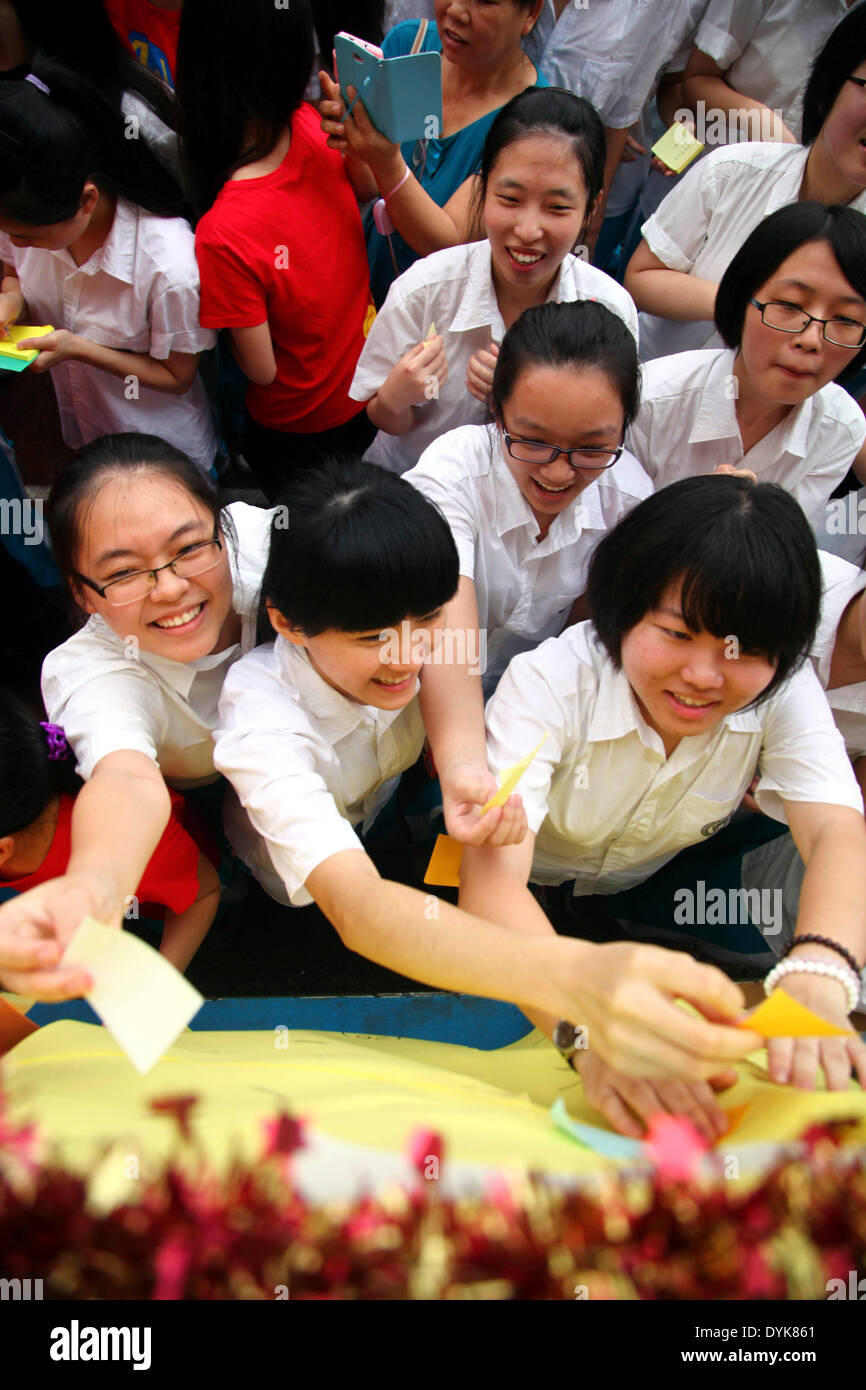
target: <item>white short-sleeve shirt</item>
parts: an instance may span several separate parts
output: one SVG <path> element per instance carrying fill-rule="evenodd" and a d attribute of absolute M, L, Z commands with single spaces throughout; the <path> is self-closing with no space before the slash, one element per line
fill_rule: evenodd
<path fill-rule="evenodd" d="M 16 246 L 0 232 L 0 258 L 15 268 L 32 323 L 65 329 L 108 348 L 146 354 L 163 362 L 173 352 L 196 354 L 215 345 L 216 333 L 199 325 L 199 278 L 193 232 L 183 218 L 159 218 L 120 198 L 107 240 L 83 265 L 77 266 L 68 251 Z M 144 430 L 167 440 L 208 470 L 216 454 L 217 440 L 204 387 L 198 373 L 189 391 L 179 396 L 160 392 L 81 362 L 65 361 L 51 369 L 64 441 L 75 449 L 106 433 Z"/>
<path fill-rule="evenodd" d="M 810 655 L 822 685 L 827 686 L 838 626 L 851 600 L 866 589 L 866 571 L 835 555 L 819 551 L 823 588 L 821 614 L 818 630 Z M 866 682 L 859 682 L 827 691 L 827 697 L 850 757 L 855 759 L 866 754 Z"/>
<path fill-rule="evenodd" d="M 773 110 L 778 110 L 785 124 L 798 139 L 801 133 L 802 99 L 812 65 L 829 34 L 848 9 L 844 0 L 730 0 L 709 0 L 695 39 L 695 46 L 710 57 L 725 71 L 728 84 L 736 91 L 760 101 Z"/>
<path fill-rule="evenodd" d="M 158 763 L 166 781 L 179 788 L 202 784 L 215 779 L 212 733 L 222 684 L 229 666 L 255 643 L 259 591 L 267 558 L 272 511 L 235 502 L 226 508 L 237 532 L 238 549 L 227 545 L 233 581 L 233 608 L 242 618 L 242 640 L 223 651 L 186 664 L 148 653 L 135 656 L 99 615 L 92 615 L 84 628 L 46 656 L 42 672 L 42 692 L 49 720 L 63 727 L 83 778 L 89 778 L 100 759 L 115 751 L 138 750 Z"/>
<path fill-rule="evenodd" d="M 736 415 L 734 349 L 692 351 L 653 360 L 642 368 L 641 410 L 627 433 L 627 445 L 653 480 L 657 490 L 681 478 L 713 472 L 721 463 L 752 469 L 760 481 L 779 483 L 797 499 L 814 527 L 823 519 L 827 499 L 845 476 L 866 437 L 866 420 L 856 402 L 839 386 L 831 382 L 797 407 L 792 407 L 785 419 L 745 454 Z"/>
<path fill-rule="evenodd" d="M 576 894 L 617 892 L 645 880 L 682 849 L 714 834 L 732 818 L 758 767 L 756 798 L 763 812 L 785 822 L 784 800 L 838 804 L 863 812 L 862 800 L 845 748 L 814 670 L 808 663 L 761 705 L 727 715 L 713 731 L 683 738 L 668 758 L 659 735 L 645 722 L 625 674 L 615 668 L 590 623 L 581 623 L 512 662 L 486 709 L 489 764 L 494 773 L 525 756 L 546 733 L 548 737 L 524 775 L 519 788 L 536 841 L 531 880 L 547 884 L 575 880 Z"/>
<path fill-rule="evenodd" d="M 541 71 L 551 84 L 569 89 L 592 103 L 608 128 L 625 129 L 636 123 L 646 99 L 654 89 L 659 74 L 679 45 L 695 0 L 605 0 L 594 0 L 580 5 L 566 4 L 541 56 Z"/>
<path fill-rule="evenodd" d="M 668 268 L 718 283 L 733 258 L 753 230 L 769 213 L 797 201 L 809 151 L 805 147 L 766 142 L 744 142 L 715 149 L 684 174 L 641 229 L 648 247 Z M 641 357 L 643 361 L 692 349 L 723 346 L 711 321 L 683 322 L 640 313 Z M 850 206 L 866 213 L 866 190 L 851 202 Z"/>
<path fill-rule="evenodd" d="M 316 866 L 342 850 L 364 849 L 354 827 L 368 828 L 394 789 L 396 777 L 415 762 L 423 746 L 424 732 L 417 696 L 400 710 L 386 711 L 354 702 L 329 685 L 312 666 L 304 650 L 281 638 L 250 653 L 232 667 L 224 683 L 215 738 L 215 764 L 231 783 L 236 796 L 226 798 L 225 827 L 234 848 L 273 897 L 301 907 L 314 901 L 303 885 Z"/>
<path fill-rule="evenodd" d="M 359 360 L 349 393 L 354 400 L 367 401 L 377 392 L 402 356 L 426 337 L 432 324 L 443 335 L 449 375 L 437 398 L 414 408 L 414 428 L 397 437 L 380 430 L 364 457 L 399 474 L 414 466 L 427 446 L 440 435 L 461 425 L 487 423 L 490 411 L 467 390 L 466 373 L 470 359 L 478 350 L 487 350 L 491 341 L 499 344 L 506 333 L 492 278 L 490 243 L 484 241 L 442 249 L 414 263 L 390 287 L 386 301 L 374 321 Z M 564 259 L 547 300 L 555 302 L 595 299 L 617 314 L 637 337 L 637 314 L 631 297 L 612 278 L 571 254 Z"/>
<path fill-rule="evenodd" d="M 501 436 L 494 425 L 461 427 L 433 442 L 406 478 L 440 509 L 448 521 L 458 549 L 460 573 L 474 580 L 481 630 L 486 632 L 487 653 L 485 690 L 491 689 L 513 656 L 560 632 L 575 598 L 584 592 L 589 561 L 601 537 L 653 489 L 651 482 L 635 459 L 627 452 L 553 521 L 545 538 L 538 542 L 538 523 L 503 458 Z"/>

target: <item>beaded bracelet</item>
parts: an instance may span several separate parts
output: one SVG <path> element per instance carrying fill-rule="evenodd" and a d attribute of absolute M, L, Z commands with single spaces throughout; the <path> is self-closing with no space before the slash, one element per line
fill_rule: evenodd
<path fill-rule="evenodd" d="M 813 933 L 807 933 L 794 937 L 784 948 L 780 954 L 780 960 L 785 958 L 793 948 L 805 943 L 817 944 L 832 950 L 841 956 L 856 974 L 860 975 L 861 969 L 852 953 L 842 944 L 832 939 Z"/>
<path fill-rule="evenodd" d="M 860 992 L 860 977 L 845 967 L 835 965 L 822 960 L 808 959 L 789 959 L 779 963 L 769 972 L 764 981 L 765 994 L 769 996 L 781 979 L 787 974 L 813 974 L 834 979 L 841 983 L 846 991 L 848 1004 L 847 1013 L 853 1012 L 859 1002 Z"/>

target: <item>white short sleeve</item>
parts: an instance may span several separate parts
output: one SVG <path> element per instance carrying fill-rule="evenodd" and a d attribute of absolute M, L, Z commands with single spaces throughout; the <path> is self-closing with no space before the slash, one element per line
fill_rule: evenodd
<path fill-rule="evenodd" d="M 513 658 L 486 707 L 488 765 L 495 775 L 525 756 L 547 735 L 541 748 L 521 779 L 518 790 L 523 800 L 530 829 L 537 834 L 547 815 L 552 780 L 563 759 L 564 751 L 570 739 L 573 720 L 567 701 L 574 703 L 580 696 L 574 689 L 574 676 L 564 675 L 561 685 L 563 698 L 552 688 L 545 671 L 552 642 L 559 639 L 550 639 L 535 650 Z"/>
<path fill-rule="evenodd" d="M 650 249 L 668 268 L 686 273 L 691 272 L 698 255 L 706 241 L 713 215 L 717 205 L 721 186 L 719 165 L 727 160 L 727 151 L 723 148 L 711 152 L 677 182 L 650 218 L 641 228 L 642 235 Z"/>
<path fill-rule="evenodd" d="M 725 71 L 732 66 L 743 53 L 760 25 L 764 14 L 769 7 L 770 0 L 710 0 L 696 33 L 694 41 L 695 46 L 712 59 Z"/>
<path fill-rule="evenodd" d="M 762 811 L 787 824 L 783 801 L 822 803 L 847 806 L 862 813 L 864 803 L 841 736 L 835 725 L 830 707 L 813 668 L 808 663 L 793 676 L 771 700 L 767 713 L 755 797 Z"/>
<path fill-rule="evenodd" d="M 147 673 L 130 663 L 124 668 L 122 659 L 117 657 L 101 665 L 89 661 L 85 666 L 65 644 L 46 656 L 42 674 L 42 691 L 48 719 L 62 727 L 76 758 L 76 769 L 82 778 L 89 779 L 100 760 L 111 753 L 130 750 L 140 752 L 158 762 L 158 751 L 162 741 L 162 715 Z"/>
<path fill-rule="evenodd" d="M 391 285 L 384 303 L 374 320 L 359 359 L 349 391 L 351 399 L 367 402 L 380 388 L 402 356 L 424 339 L 430 327 L 429 322 L 422 326 L 426 297 L 424 293 L 406 293 L 406 287 L 398 280 Z M 439 332 L 450 325 L 436 324 Z"/>
<path fill-rule="evenodd" d="M 403 476 L 437 507 L 449 524 L 458 551 L 459 573 L 463 576 L 475 579 L 476 551 L 481 523 L 473 481 L 465 475 L 459 448 L 459 438 L 465 432 L 457 430 L 446 433 L 425 450 L 416 466 Z"/>

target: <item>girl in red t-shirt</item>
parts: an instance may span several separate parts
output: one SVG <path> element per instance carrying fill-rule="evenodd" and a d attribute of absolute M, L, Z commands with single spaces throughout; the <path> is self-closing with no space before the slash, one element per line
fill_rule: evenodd
<path fill-rule="evenodd" d="M 272 0 L 248 0 L 240 23 L 235 0 L 186 0 L 178 47 L 177 92 L 189 179 L 201 218 L 196 231 L 196 250 L 201 274 L 201 326 L 228 329 L 233 353 L 248 379 L 246 456 L 270 502 L 276 500 L 289 472 L 327 454 L 362 454 L 374 436 L 363 405 L 348 396 L 354 370 L 373 316 L 365 245 L 358 206 L 340 155 L 327 148 L 316 111 L 302 100 L 315 53 L 308 0 L 293 0 L 289 8 L 275 6 Z"/>
<path fill-rule="evenodd" d="M 4 691 L 0 705 L 0 900 L 65 873 L 71 850 L 71 817 L 74 800 L 82 784 L 73 769 L 72 754 L 61 729 L 54 724 L 39 724 L 15 698 Z M 180 970 L 185 970 L 211 926 L 219 904 L 219 882 L 215 866 L 218 856 L 204 829 L 194 822 L 182 796 L 171 792 L 171 814 L 165 830 L 145 870 L 128 911 L 128 916 L 165 917 L 160 952 Z"/>

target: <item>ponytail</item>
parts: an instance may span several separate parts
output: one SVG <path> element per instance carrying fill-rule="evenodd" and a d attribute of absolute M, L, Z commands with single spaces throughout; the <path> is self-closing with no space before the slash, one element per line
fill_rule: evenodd
<path fill-rule="evenodd" d="M 37 56 L 25 81 L 0 83 L 0 210 L 6 219 L 27 226 L 47 226 L 71 220 L 78 211 L 85 182 L 90 181 L 109 196 L 121 196 L 156 216 L 173 217 L 187 214 L 179 184 L 158 159 L 138 130 L 135 117 L 125 117 L 89 82 L 53 60 Z"/>
<path fill-rule="evenodd" d="M 62 793 L 75 794 L 82 784 L 74 770 L 74 758 L 57 726 L 40 724 L 21 701 L 8 691 L 0 693 L 0 786 L 3 792 L 0 807 L 0 837 L 19 834 L 37 822 L 51 801 Z"/>

